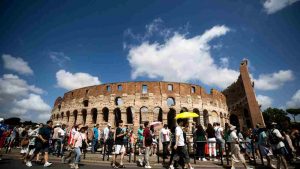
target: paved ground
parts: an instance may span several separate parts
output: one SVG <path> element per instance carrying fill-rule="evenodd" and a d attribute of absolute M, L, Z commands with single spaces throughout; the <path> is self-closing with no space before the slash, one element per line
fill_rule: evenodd
<path fill-rule="evenodd" d="M 102 155 L 98 154 L 92 154 L 88 153 L 86 156 L 86 159 L 82 159 L 80 168 L 85 169 L 99 169 L 110 168 L 110 161 L 102 161 Z M 3 155 L 3 159 L 0 163 L 0 168 L 3 169 L 19 169 L 28 168 L 26 165 L 21 162 L 19 153 L 17 151 L 13 151 L 12 153 L 6 154 Z M 222 166 L 220 161 L 216 162 L 208 161 L 206 162 L 198 161 L 195 165 L 193 159 L 192 162 L 191 160 L 192 164 L 195 168 L 207 169 L 218 168 L 231 168 L 228 166 L 226 166 L 226 162 L 224 162 L 224 166 Z M 62 164 L 60 158 L 58 158 L 54 156 L 50 156 L 50 162 L 54 163 L 53 164 L 50 168 L 64 169 L 70 168 L 68 164 Z M 151 157 L 151 166 L 154 168 L 163 168 L 162 160 L 160 158 L 160 163 L 157 163 L 157 158 L 153 157 Z M 137 166 L 137 164 L 132 161 L 129 164 L 129 159 L 127 155 L 124 162 L 126 166 L 126 168 L 142 168 Z M 44 168 L 43 165 L 39 165 L 33 163 L 33 166 L 30 168 Z M 253 168 L 256 168 L 263 169 L 267 167 L 260 165 L 255 165 L 257 166 L 252 165 Z M 289 169 L 298 168 L 300 168 L 300 164 L 296 166 L 289 166 Z M 243 168 L 241 164 L 239 163 L 236 168 L 238 169 L 242 169 Z M 136 159 L 140 158 L 138 155 Z"/>

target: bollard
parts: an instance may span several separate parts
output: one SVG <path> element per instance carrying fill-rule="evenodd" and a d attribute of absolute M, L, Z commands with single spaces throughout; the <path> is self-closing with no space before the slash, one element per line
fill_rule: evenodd
<path fill-rule="evenodd" d="M 134 148 L 134 161 L 133 161 L 135 164 L 136 160 L 136 154 L 135 150 L 136 152 L 136 147 L 137 143 L 135 143 Z"/>

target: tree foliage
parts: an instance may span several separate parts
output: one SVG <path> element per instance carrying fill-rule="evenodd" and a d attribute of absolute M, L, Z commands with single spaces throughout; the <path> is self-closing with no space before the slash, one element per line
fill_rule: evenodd
<path fill-rule="evenodd" d="M 293 116 L 294 120 L 295 123 L 296 121 L 295 117 L 300 114 L 300 108 L 296 109 L 287 109 L 286 112 L 287 112 Z"/>
<path fill-rule="evenodd" d="M 286 125 L 290 123 L 290 118 L 286 115 L 288 115 L 287 112 L 281 109 L 275 108 L 267 108 L 267 109 L 263 111 L 263 114 L 264 120 L 267 125 L 273 123 L 271 122 L 275 122 L 282 128 L 286 126 Z"/>

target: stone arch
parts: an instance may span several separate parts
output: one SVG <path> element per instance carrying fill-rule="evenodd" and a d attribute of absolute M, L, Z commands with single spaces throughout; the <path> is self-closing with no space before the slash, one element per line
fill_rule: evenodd
<path fill-rule="evenodd" d="M 167 100 L 167 106 L 170 107 L 177 105 L 176 104 L 175 99 L 172 97 L 168 97 Z"/>
<path fill-rule="evenodd" d="M 236 126 L 238 129 L 240 126 L 238 116 L 234 114 L 231 114 L 229 120 L 230 118 L 230 124 Z"/>
<path fill-rule="evenodd" d="M 103 120 L 106 122 L 108 122 L 109 118 L 109 109 L 106 107 L 105 106 L 102 110 L 103 116 Z"/>
<path fill-rule="evenodd" d="M 213 110 L 210 115 L 210 123 L 212 124 L 218 122 L 219 123 L 220 122 L 218 113 L 214 110 Z"/>
<path fill-rule="evenodd" d="M 126 111 L 127 119 L 127 124 L 133 124 L 133 120 L 134 114 L 133 115 L 134 110 L 133 112 L 133 107 L 127 107 Z"/>
<path fill-rule="evenodd" d="M 205 127 L 207 127 L 209 122 L 209 117 L 208 112 L 205 108 L 203 111 L 203 122 Z"/>
<path fill-rule="evenodd" d="M 67 111 L 66 114 L 67 118 L 67 122 L 69 122 L 70 116 L 70 111 Z"/>
<path fill-rule="evenodd" d="M 83 106 L 86 107 L 88 107 L 89 103 L 89 100 L 84 100 L 83 102 Z"/>
<path fill-rule="evenodd" d="M 86 109 L 82 109 L 81 113 L 82 115 L 82 120 L 84 126 L 86 123 L 87 114 L 87 110 Z"/>
<path fill-rule="evenodd" d="M 176 122 L 175 118 L 176 114 L 176 110 L 172 108 L 171 107 L 167 115 L 167 120 L 168 128 L 171 129 L 176 126 Z"/>
<path fill-rule="evenodd" d="M 63 120 L 64 116 L 64 112 L 61 112 L 61 120 Z"/>
<path fill-rule="evenodd" d="M 59 120 L 59 114 L 56 114 L 56 120 Z"/>
<path fill-rule="evenodd" d="M 79 111 L 75 110 L 73 112 L 74 122 L 74 126 L 77 122 L 78 112 Z"/>
<path fill-rule="evenodd" d="M 116 125 L 118 121 L 119 122 L 122 118 L 121 116 L 121 112 L 120 108 L 115 108 L 114 111 L 115 120 L 114 124 Z"/>
<path fill-rule="evenodd" d="M 92 119 L 93 124 L 96 124 L 97 123 L 97 119 L 98 111 L 96 108 L 92 108 L 94 109 L 91 109 L 91 113 Z"/>
<path fill-rule="evenodd" d="M 251 120 L 250 115 L 248 109 L 245 108 L 243 113 L 244 115 L 244 124 L 245 124 L 247 128 L 251 128 Z"/>
<path fill-rule="evenodd" d="M 193 121 L 197 124 L 195 125 L 200 125 L 201 124 L 200 120 L 201 121 L 200 119 L 201 117 L 199 109 L 195 108 L 194 107 L 193 112 L 199 115 L 199 117 L 193 118 Z"/>
<path fill-rule="evenodd" d="M 162 122 L 163 120 L 163 112 L 161 107 L 156 107 L 153 109 L 154 117 L 153 121 L 158 121 Z M 157 120 L 156 118 L 157 116 Z"/>
<path fill-rule="evenodd" d="M 115 105 L 118 106 L 122 106 L 123 105 L 123 101 L 121 97 L 116 97 L 115 100 Z"/>
<path fill-rule="evenodd" d="M 140 113 L 139 111 L 140 119 L 139 117 L 140 123 L 141 124 L 142 124 L 146 121 L 150 121 L 149 120 L 147 117 L 148 112 L 149 114 L 149 109 L 146 107 L 144 106 L 140 108 Z"/>

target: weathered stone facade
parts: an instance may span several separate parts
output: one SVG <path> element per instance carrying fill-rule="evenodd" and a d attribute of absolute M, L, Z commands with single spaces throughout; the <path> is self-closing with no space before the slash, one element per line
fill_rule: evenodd
<path fill-rule="evenodd" d="M 259 122 L 263 121 L 250 80 L 247 68 L 247 63 L 243 62 L 241 66 L 241 74 L 237 81 L 221 93 L 213 88 L 210 93 L 206 93 L 204 89 L 198 85 L 183 83 L 155 81 L 109 83 L 100 85 L 86 87 L 70 91 L 64 94 L 63 98 L 59 97 L 56 99 L 52 113 L 51 119 L 57 122 L 63 123 L 71 126 L 77 123 L 87 124 L 91 126 L 96 123 L 102 126 L 106 125 L 109 121 L 113 126 L 117 120 L 122 119 L 125 124 L 132 125 L 136 128 L 145 121 L 161 121 L 171 127 L 175 125 L 174 117 L 178 113 L 185 111 L 195 112 L 200 115 L 198 118 L 188 119 L 192 122 L 206 126 L 208 123 L 219 122 L 222 126 L 229 121 L 229 114 L 237 115 L 240 127 L 248 123 L 253 126 L 256 122 L 253 118 L 260 119 Z M 248 112 L 248 116 L 242 116 L 245 108 Z"/>

